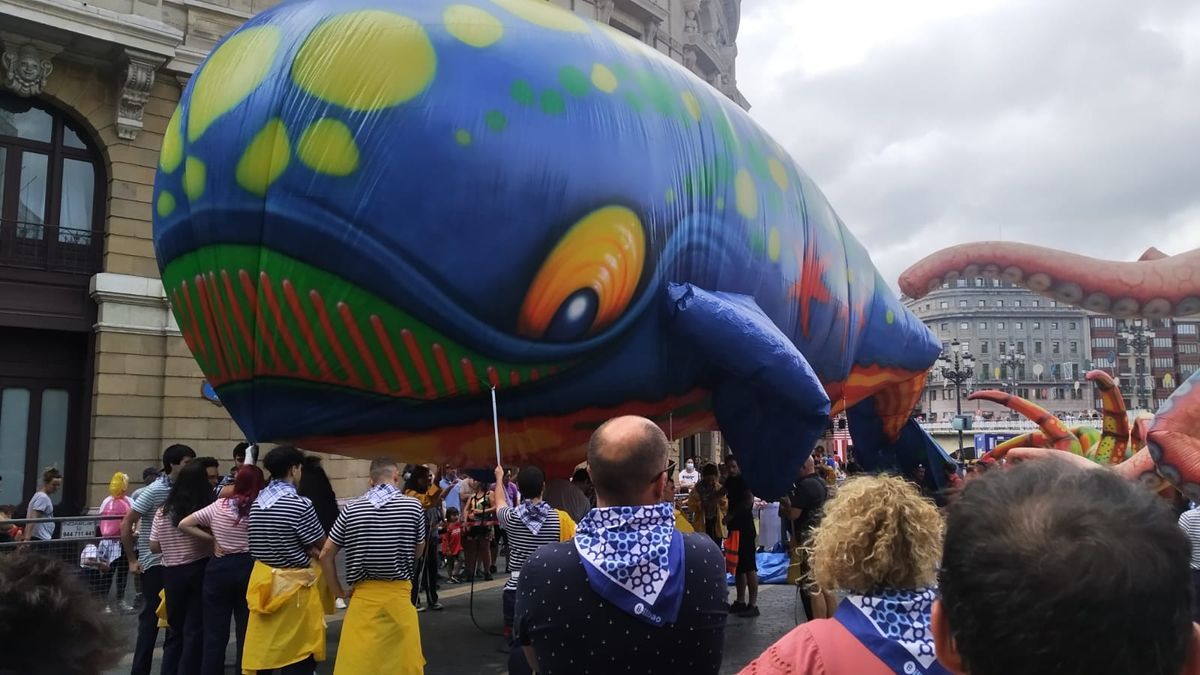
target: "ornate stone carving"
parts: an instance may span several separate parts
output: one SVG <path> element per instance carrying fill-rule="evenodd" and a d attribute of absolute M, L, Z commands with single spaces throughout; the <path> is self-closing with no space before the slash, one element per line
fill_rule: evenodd
<path fill-rule="evenodd" d="M 694 47 L 689 46 L 685 46 L 683 50 L 683 64 L 692 72 L 699 74 L 697 67 L 698 55 Z"/>
<path fill-rule="evenodd" d="M 597 22 L 607 25 L 610 21 L 615 7 L 615 0 L 597 0 L 596 5 L 596 18 Z"/>
<path fill-rule="evenodd" d="M 657 42 L 657 36 L 662 23 L 656 18 L 646 22 L 645 27 L 644 38 L 646 43 L 653 48 L 656 48 Z"/>
<path fill-rule="evenodd" d="M 134 140 L 143 127 L 143 117 L 144 107 L 149 98 L 151 88 L 154 82 L 155 72 L 162 63 L 162 59 L 149 54 L 126 49 L 126 62 L 120 72 L 118 83 L 119 93 L 116 115 L 117 136 L 125 140 Z"/>
<path fill-rule="evenodd" d="M 20 96 L 26 97 L 38 95 L 42 92 L 53 69 L 50 59 L 44 56 L 33 43 L 26 43 L 14 48 L 10 46 L 5 49 L 3 59 L 6 86 Z"/>

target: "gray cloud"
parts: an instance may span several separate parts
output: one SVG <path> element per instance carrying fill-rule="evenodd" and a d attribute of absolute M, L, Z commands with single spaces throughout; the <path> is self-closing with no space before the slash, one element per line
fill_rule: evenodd
<path fill-rule="evenodd" d="M 779 12 L 796 11 L 798 0 L 744 0 L 738 83 L 753 105 L 752 113 L 812 176 L 859 239 L 865 243 L 886 278 L 894 282 L 903 268 L 935 249 L 956 243 L 997 238 L 1038 243 L 1103 258 L 1132 259 L 1152 244 L 1169 253 L 1200 247 L 1200 6 L 1183 0 L 1037 0 L 930 23 L 896 40 L 874 46 L 859 63 L 813 74 L 806 69 L 794 39 L 780 30 Z"/>

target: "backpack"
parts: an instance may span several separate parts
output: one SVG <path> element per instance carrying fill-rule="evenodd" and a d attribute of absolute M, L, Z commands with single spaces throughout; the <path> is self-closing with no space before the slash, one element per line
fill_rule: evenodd
<path fill-rule="evenodd" d="M 105 538 L 114 538 L 120 536 L 122 520 L 131 508 L 128 497 L 115 498 L 109 497 L 101 509 L 100 514 L 102 518 L 99 522 L 100 535 Z M 108 519 L 102 517 L 113 517 L 120 516 Z"/>

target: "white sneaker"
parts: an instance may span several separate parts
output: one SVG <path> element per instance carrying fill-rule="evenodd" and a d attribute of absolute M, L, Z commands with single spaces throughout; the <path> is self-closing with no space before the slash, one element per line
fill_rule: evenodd
<path fill-rule="evenodd" d="M 335 607 L 339 610 L 343 610 L 347 608 L 347 604 L 344 599 L 340 598 L 335 598 Z"/>

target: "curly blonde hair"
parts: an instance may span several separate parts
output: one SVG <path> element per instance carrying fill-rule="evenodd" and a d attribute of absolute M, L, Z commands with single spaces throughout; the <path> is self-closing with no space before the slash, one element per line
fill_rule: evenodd
<path fill-rule="evenodd" d="M 826 505 L 821 524 L 815 529 L 809 546 L 814 580 L 825 590 L 840 589 L 856 593 L 868 593 L 883 589 L 916 589 L 932 585 L 936 578 L 936 569 L 941 557 L 944 523 L 936 507 L 909 482 L 896 476 L 861 476 L 847 481 Z"/>

